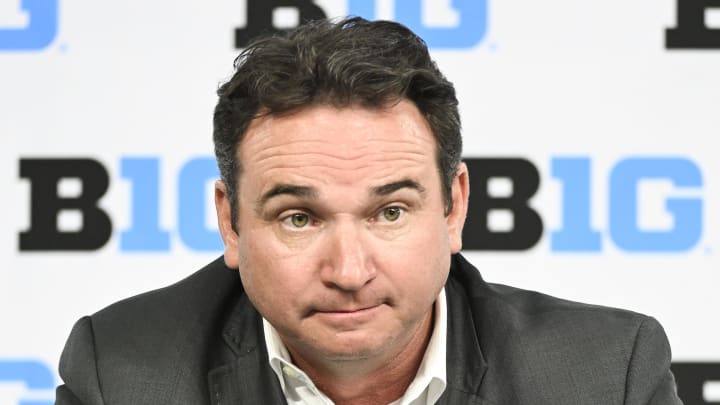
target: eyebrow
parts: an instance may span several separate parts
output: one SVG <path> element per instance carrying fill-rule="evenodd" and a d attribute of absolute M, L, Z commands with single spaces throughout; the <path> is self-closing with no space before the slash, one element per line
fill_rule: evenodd
<path fill-rule="evenodd" d="M 267 203 L 271 199 L 278 196 L 285 195 L 298 197 L 315 199 L 318 197 L 318 193 L 316 189 L 312 187 L 306 186 L 287 184 L 277 184 L 272 188 L 261 196 L 257 203 L 257 207 L 261 207 Z"/>
<path fill-rule="evenodd" d="M 318 199 L 318 192 L 316 188 L 308 186 L 285 184 L 281 183 L 274 186 L 260 197 L 257 201 L 256 208 L 260 210 L 268 201 L 278 196 L 285 195 L 303 198 Z M 371 194 L 377 196 L 386 196 L 405 188 L 416 190 L 421 194 L 425 194 L 425 188 L 416 181 L 408 179 L 398 181 L 371 188 Z"/>
<path fill-rule="evenodd" d="M 373 188 L 371 193 L 378 196 L 385 196 L 393 193 L 401 189 L 407 188 L 412 189 L 417 191 L 421 194 L 425 194 L 425 188 L 416 181 L 409 179 L 402 180 L 375 187 Z"/>

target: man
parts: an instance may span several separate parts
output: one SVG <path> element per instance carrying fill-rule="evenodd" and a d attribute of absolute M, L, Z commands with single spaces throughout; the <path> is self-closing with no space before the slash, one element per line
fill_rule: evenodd
<path fill-rule="evenodd" d="M 77 322 L 61 359 L 60 372 L 66 384 L 57 389 L 58 404 L 434 404 L 678 404 L 667 339 L 656 320 L 630 312 L 580 304 L 482 281 L 478 271 L 459 255 L 469 192 L 468 172 L 461 160 L 460 123 L 454 89 L 431 60 L 424 42 L 403 26 L 390 22 L 370 22 L 357 18 L 336 22 L 313 22 L 285 35 L 262 38 L 250 45 L 236 61 L 236 74 L 219 89 L 214 138 L 222 179 L 214 188 L 218 222 L 225 246 L 225 256 L 176 285 L 128 299 Z"/>

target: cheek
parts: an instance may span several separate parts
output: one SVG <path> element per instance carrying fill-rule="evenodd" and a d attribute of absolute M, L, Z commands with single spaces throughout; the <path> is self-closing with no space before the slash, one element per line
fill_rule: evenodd
<path fill-rule="evenodd" d="M 298 303 L 302 297 L 302 292 L 306 290 L 309 279 L 305 263 L 298 257 L 282 256 L 274 246 L 277 242 L 272 240 L 259 237 L 262 232 L 253 232 L 254 237 L 252 241 L 241 239 L 239 251 L 240 262 L 239 269 L 241 280 L 248 295 L 251 300 L 264 316 L 269 317 L 277 316 L 283 313 L 299 307 Z"/>
<path fill-rule="evenodd" d="M 450 264 L 450 251 L 447 230 L 442 221 L 427 221 L 422 228 L 417 228 L 406 238 L 396 244 L 383 245 L 374 247 L 376 252 L 386 252 L 378 257 L 384 257 L 382 267 L 395 277 L 394 284 L 404 289 L 410 294 L 420 295 L 420 289 L 424 292 L 441 289 L 446 280 Z"/>
<path fill-rule="evenodd" d="M 250 300 L 259 312 L 267 319 L 276 325 L 284 323 L 282 320 L 295 318 L 293 309 L 299 307 L 295 301 L 298 292 L 292 289 L 294 285 L 290 279 L 281 276 L 270 271 L 266 268 L 261 266 L 251 264 L 248 261 L 248 267 L 242 266 L 240 269 L 240 276 L 246 292 Z"/>
<path fill-rule="evenodd" d="M 424 221 L 422 227 L 416 229 L 412 236 L 415 255 L 425 261 L 425 267 L 437 267 L 443 262 L 449 262 L 450 250 L 449 236 L 447 227 L 443 217 L 435 216 Z"/>

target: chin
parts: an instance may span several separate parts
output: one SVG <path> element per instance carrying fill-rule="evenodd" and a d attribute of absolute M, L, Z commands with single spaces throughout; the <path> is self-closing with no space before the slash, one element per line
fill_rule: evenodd
<path fill-rule="evenodd" d="M 366 334 L 361 334 L 356 336 L 337 336 L 329 341 L 325 341 L 324 347 L 320 348 L 324 355 L 328 360 L 339 361 L 347 361 L 367 359 L 377 356 L 389 347 L 386 341 L 384 344 L 380 338 L 379 340 L 377 335 L 369 336 Z"/>
<path fill-rule="evenodd" d="M 325 351 L 324 355 L 327 360 L 336 362 L 351 361 L 365 360 L 377 356 L 378 352 L 376 350 L 366 349 L 357 348 L 356 350 L 335 350 Z"/>

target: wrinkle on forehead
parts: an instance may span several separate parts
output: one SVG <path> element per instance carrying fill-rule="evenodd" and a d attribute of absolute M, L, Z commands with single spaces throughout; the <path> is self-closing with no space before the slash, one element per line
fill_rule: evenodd
<path fill-rule="evenodd" d="M 262 117 L 252 124 L 238 151 L 242 159 L 245 175 L 280 181 L 289 177 L 300 179 L 308 176 L 317 181 L 355 182 L 360 175 L 376 181 L 386 180 L 399 171 L 407 172 L 404 177 L 416 175 L 430 164 L 435 169 L 435 141 L 430 127 L 414 105 L 409 102 L 402 102 L 388 110 L 374 110 L 357 107 L 339 109 L 327 106 L 316 106 L 288 116 L 270 116 Z"/>
<path fill-rule="evenodd" d="M 393 139 L 363 138 L 361 133 L 349 139 L 341 139 L 342 134 L 332 139 L 291 139 L 279 145 L 271 139 L 272 135 L 268 134 L 263 140 L 249 149 L 258 149 L 254 155 L 251 150 L 247 151 L 260 160 L 268 157 L 281 156 L 309 155 L 315 153 L 327 158 L 334 158 L 349 161 L 363 159 L 376 152 L 383 152 L 375 159 L 382 160 L 382 154 L 401 153 L 414 153 L 424 157 L 426 153 L 422 150 L 428 142 L 419 135 L 409 139 Z M 324 149 L 329 143 L 333 143 L 334 149 L 328 151 Z"/>
<path fill-rule="evenodd" d="M 360 155 L 363 151 L 377 142 L 389 145 L 396 143 L 401 147 L 416 143 L 418 144 L 435 143 L 434 138 L 425 136 L 426 133 L 432 134 L 431 128 L 419 111 L 410 101 L 402 101 L 388 109 L 371 109 L 355 106 L 340 108 L 323 105 L 314 106 L 291 114 L 278 116 L 268 115 L 254 119 L 247 131 L 245 138 L 240 146 L 244 148 L 253 149 L 257 152 L 264 149 L 272 150 L 279 147 L 297 147 L 301 146 L 307 150 L 314 144 L 320 146 L 332 141 L 342 141 L 342 144 L 335 142 L 337 153 L 344 155 L 347 160 Z M 374 132 L 383 127 L 371 125 L 370 129 L 367 124 L 377 122 L 379 118 L 392 118 L 389 122 L 401 130 L 395 133 L 396 137 L 379 136 Z M 337 128 L 335 121 L 339 115 L 342 119 L 342 128 Z M 282 141 L 275 139 L 278 135 L 282 137 Z M 250 157 L 253 151 L 248 150 Z"/>
<path fill-rule="evenodd" d="M 401 165 L 405 164 L 410 165 L 419 164 L 423 162 L 427 159 L 427 155 L 420 153 L 407 153 L 403 152 L 391 153 L 384 153 L 377 156 L 362 156 L 355 158 L 347 158 L 333 154 L 317 152 L 307 152 L 309 153 L 287 154 L 277 154 L 261 157 L 255 162 L 259 169 L 263 170 L 289 168 L 312 168 L 319 167 L 334 170 L 358 170 L 369 169 L 377 166 L 379 170 L 389 162 Z M 289 159 L 292 155 L 294 159 Z"/>

